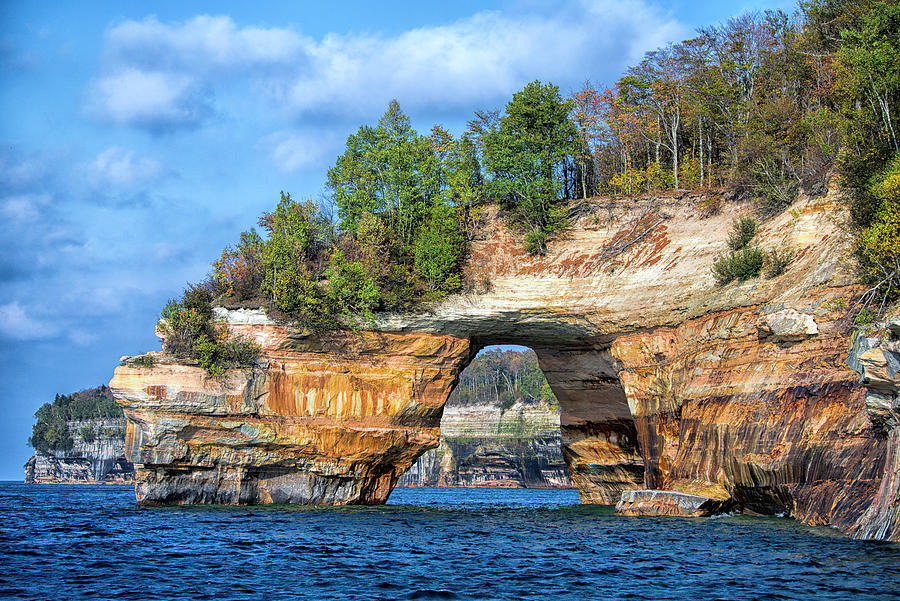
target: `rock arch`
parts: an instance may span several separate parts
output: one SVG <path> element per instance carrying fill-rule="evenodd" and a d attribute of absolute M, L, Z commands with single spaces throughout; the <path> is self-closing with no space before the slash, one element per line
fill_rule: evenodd
<path fill-rule="evenodd" d="M 571 207 L 572 229 L 542 257 L 529 257 L 494 214 L 473 246 L 467 269 L 474 290 L 451 298 L 425 315 L 382 315 L 371 330 L 316 337 L 269 319 L 260 310 L 218 310 L 231 329 L 253 337 L 263 348 L 261 367 L 211 379 L 200 369 L 157 353 L 150 368 L 125 360 L 110 384 L 129 420 L 127 443 L 137 468 L 136 496 L 143 503 L 376 503 L 385 501 L 400 474 L 425 450 L 437 444 L 440 413 L 459 373 L 483 344 L 522 344 L 533 348 L 561 406 L 566 460 L 584 502 L 615 503 L 622 490 L 645 487 L 700 494 L 761 513 L 786 511 L 808 523 L 828 523 L 851 533 L 879 531 L 889 538 L 900 537 L 896 515 L 884 529 L 862 523 L 877 497 L 884 504 L 885 465 L 888 443 L 868 419 L 860 376 L 847 366 L 846 302 L 855 293 L 846 238 L 835 223 L 838 207 L 832 193 L 818 200 L 804 198 L 762 226 L 757 242 L 768 249 L 788 245 L 797 254 L 788 271 L 777 278 L 715 286 L 708 267 L 722 251 L 731 222 L 743 209 L 734 204 L 713 215 L 700 212 L 698 199 L 684 194 L 625 201 L 593 199 Z"/>

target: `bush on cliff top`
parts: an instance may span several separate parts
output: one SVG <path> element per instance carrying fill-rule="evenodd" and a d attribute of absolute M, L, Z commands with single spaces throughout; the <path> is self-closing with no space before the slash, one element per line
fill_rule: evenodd
<path fill-rule="evenodd" d="M 255 364 L 260 349 L 255 343 L 241 336 L 232 336 L 225 325 L 216 323 L 213 318 L 212 294 L 206 285 L 191 285 L 184 291 L 181 301 L 170 299 L 162 311 L 160 326 L 165 334 L 164 351 L 182 358 L 190 358 L 195 360 L 212 375 L 222 375 L 229 367 L 246 367 Z"/>

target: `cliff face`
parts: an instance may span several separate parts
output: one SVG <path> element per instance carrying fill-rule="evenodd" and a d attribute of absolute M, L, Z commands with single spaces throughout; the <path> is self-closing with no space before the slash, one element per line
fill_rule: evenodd
<path fill-rule="evenodd" d="M 162 354 L 155 355 L 152 368 L 130 365 L 117 368 L 112 387 L 129 420 L 125 443 L 137 465 L 136 492 L 139 502 L 151 503 L 384 503 L 399 478 L 427 448 L 437 446 L 441 409 L 469 355 L 469 340 L 451 336 L 367 332 L 316 339 L 292 331 L 289 326 L 267 323 L 261 312 L 241 312 L 231 314 L 231 328 L 254 337 L 262 345 L 264 362 L 257 370 L 230 370 L 224 377 L 212 378 L 200 367 L 175 363 Z"/>
<path fill-rule="evenodd" d="M 79 483 L 130 484 L 134 478 L 134 466 L 125 458 L 125 445 L 124 434 L 126 427 L 126 418 L 103 418 L 105 419 L 73 420 L 66 422 L 73 441 L 73 449 L 66 451 L 36 452 L 25 465 L 25 484 L 70 484 Z M 94 434 L 92 440 L 86 441 L 82 433 L 83 428 L 90 428 Z"/>
<path fill-rule="evenodd" d="M 517 402 L 505 411 L 495 404 L 455 405 L 447 403 L 440 424 L 441 438 L 438 448 L 428 450 L 400 479 L 398 486 L 438 486 L 536 488 L 572 487 L 560 449 L 561 438 L 558 412 L 540 402 Z"/>
<path fill-rule="evenodd" d="M 877 435 L 886 441 L 886 455 L 882 479 L 874 500 L 858 523 L 857 534 L 864 538 L 900 540 L 900 397 L 900 323 L 900 317 L 894 317 L 886 322 L 883 327 L 873 332 L 873 336 L 862 334 L 856 337 L 847 363 L 862 375 L 861 382 L 866 388 L 865 405 L 869 418 L 875 426 Z"/>
<path fill-rule="evenodd" d="M 847 363 L 848 331 L 840 320 L 855 292 L 847 241 L 838 224 L 841 218 L 833 191 L 822 199 L 801 199 L 782 214 L 764 223 L 754 243 L 767 248 L 789 247 L 797 254 L 781 276 L 716 287 L 709 269 L 714 257 L 724 253 L 732 220 L 744 211 L 731 204 L 715 215 L 703 215 L 696 198 L 671 196 L 615 202 L 595 199 L 571 208 L 572 229 L 542 257 L 530 257 L 496 216 L 489 214 L 481 239 L 474 241 L 468 268 L 476 281 L 489 283 L 486 291 L 452 297 L 428 314 L 382 316 L 374 331 L 312 339 L 252 312 L 220 312 L 233 330 L 252 336 L 263 346 L 261 367 L 210 379 L 200 369 L 157 356 L 152 367 L 120 366 L 111 385 L 129 420 L 128 446 L 138 467 L 137 495 L 141 502 L 249 502 L 375 503 L 384 500 L 399 477 L 426 449 L 436 446 L 442 406 L 474 350 L 486 344 L 518 343 L 532 347 L 560 405 L 564 461 L 584 502 L 617 503 L 624 489 L 658 488 L 726 500 L 745 510 L 763 513 L 787 512 L 808 523 L 831 524 L 856 535 L 897 537 L 896 527 L 871 531 L 869 512 L 885 487 L 896 493 L 897 478 L 884 477 L 886 460 L 896 463 L 896 440 L 880 433 L 866 411 L 866 390 Z"/>

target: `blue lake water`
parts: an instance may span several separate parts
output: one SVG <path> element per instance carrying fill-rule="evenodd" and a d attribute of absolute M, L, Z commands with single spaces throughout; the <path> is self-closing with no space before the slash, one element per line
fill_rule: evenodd
<path fill-rule="evenodd" d="M 372 600 L 405 599 L 596 599 L 600 600 L 685 599 L 782 600 L 786 599 L 849 600 L 900 598 L 900 544 L 851 540 L 829 529 L 806 527 L 788 519 L 734 516 L 714 519 L 630 518 L 613 515 L 611 508 L 578 505 L 576 492 L 565 490 L 397 489 L 385 507 L 137 507 L 130 487 L 40 486 L 0 482 L 0 599 L 206 599 L 225 600 L 348 599 Z"/>

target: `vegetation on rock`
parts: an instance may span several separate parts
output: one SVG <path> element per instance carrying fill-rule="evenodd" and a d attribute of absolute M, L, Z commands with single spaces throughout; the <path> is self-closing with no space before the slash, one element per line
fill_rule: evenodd
<path fill-rule="evenodd" d="M 499 200 L 502 207 L 509 212 L 513 223 L 525 231 L 526 248 L 533 254 L 545 254 L 548 236 L 564 227 L 566 222 L 564 200 L 571 194 L 575 171 L 573 162 L 578 146 L 578 131 L 570 117 L 574 104 L 571 100 L 563 100 L 556 86 L 535 81 L 513 95 L 497 125 L 487 132 L 483 139 L 484 162 L 490 176 L 487 182 L 488 195 Z"/>
<path fill-rule="evenodd" d="M 88 420 L 123 417 L 123 411 L 116 403 L 108 386 L 102 385 L 99 387 L 67 395 L 56 395 L 53 402 L 44 404 L 35 412 L 35 422 L 28 442 L 37 452 L 66 451 L 73 449 L 74 442 L 68 424 L 71 420 Z M 88 425 L 81 427 L 80 435 L 88 443 L 93 442 L 95 435 L 94 429 Z"/>
<path fill-rule="evenodd" d="M 184 292 L 181 300 L 170 299 L 163 309 L 159 326 L 164 335 L 164 351 L 179 357 L 194 359 L 209 373 L 216 376 L 223 375 L 228 368 L 250 366 L 255 363 L 260 349 L 255 343 L 243 337 L 230 335 L 225 325 L 215 323 L 212 306 L 212 293 L 207 285 L 194 285 L 187 288 Z"/>
<path fill-rule="evenodd" d="M 516 401 L 527 401 L 544 403 L 553 408 L 558 408 L 558 402 L 540 368 L 535 353 L 529 349 L 523 351 L 493 349 L 480 353 L 462 373 L 457 386 L 451 395 L 451 402 L 458 405 L 481 404 L 495 404 L 503 410 L 509 409 Z"/>
<path fill-rule="evenodd" d="M 741 217 L 734 220 L 728 239 L 728 245 L 731 250 L 729 254 L 720 256 L 714 259 L 711 270 L 718 284 L 724 285 L 734 280 L 742 281 L 759 276 L 764 270 L 767 278 L 774 278 L 785 272 L 793 259 L 794 253 L 789 249 L 772 249 L 767 253 L 759 247 L 751 247 L 750 244 L 756 234 L 758 227 L 756 219 L 749 217 Z"/>
<path fill-rule="evenodd" d="M 721 25 L 699 29 L 697 37 L 650 52 L 608 89 L 587 84 L 566 100 L 555 85 L 534 81 L 515 94 L 503 110 L 479 110 L 459 137 L 436 125 L 427 136 L 417 133 L 395 100 L 375 126 L 365 125 L 349 138 L 326 178 L 336 221 L 317 202 L 297 202 L 284 192 L 275 210 L 259 219 L 267 238 L 250 229 L 215 262 L 209 289 L 226 303 L 258 302 L 315 330 L 357 326 L 371 319 L 376 311 L 415 311 L 474 284 L 463 279 L 461 270 L 483 201 L 496 201 L 531 253 L 545 253 L 551 236 L 566 227 L 566 198 L 697 188 L 729 191 L 727 197 L 752 199 L 761 217 L 785 208 L 801 190 L 813 196 L 825 192 L 828 175 L 838 168 L 851 213 L 861 277 L 872 286 L 862 303 L 900 296 L 900 167 L 897 114 L 900 97 L 900 7 L 894 2 L 867 0 L 803 0 L 793 16 L 780 11 L 744 14 Z M 755 220 L 748 220 L 714 270 L 720 282 L 757 276 L 765 265 L 769 278 L 784 272 L 793 254 L 787 249 L 767 252 L 745 246 L 755 232 Z"/>

